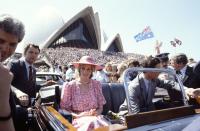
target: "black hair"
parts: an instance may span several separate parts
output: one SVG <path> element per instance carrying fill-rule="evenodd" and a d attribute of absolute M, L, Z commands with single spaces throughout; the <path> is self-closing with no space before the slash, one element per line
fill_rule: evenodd
<path fill-rule="evenodd" d="M 185 65 L 188 63 L 188 59 L 186 55 L 184 53 L 180 53 L 180 54 L 173 56 L 172 59 L 173 60 L 176 62 L 174 63 L 181 64 L 181 63 Z"/>
<path fill-rule="evenodd" d="M 155 57 L 150 56 L 148 57 L 143 61 L 141 65 L 143 66 L 141 67 L 148 68 L 155 68 L 157 64 L 160 64 L 160 59 Z"/>
<path fill-rule="evenodd" d="M 24 37 L 25 33 L 25 31 L 24 24 L 19 20 L 15 18 L 10 15 L 6 14 L 2 14 L 1 16 L 0 14 L 0 29 L 10 34 L 14 35 L 18 38 L 18 42 L 21 42 Z"/>
<path fill-rule="evenodd" d="M 40 53 L 40 49 L 39 46 L 31 43 L 27 45 L 24 49 L 24 54 L 26 54 L 29 48 L 32 47 L 33 47 L 39 50 Z"/>

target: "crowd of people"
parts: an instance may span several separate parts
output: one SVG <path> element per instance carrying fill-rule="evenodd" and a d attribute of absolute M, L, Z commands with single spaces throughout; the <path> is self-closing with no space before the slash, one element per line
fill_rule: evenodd
<path fill-rule="evenodd" d="M 39 57 L 47 56 L 49 59 L 51 64 L 55 64 L 56 63 L 60 65 L 65 65 L 78 60 L 83 56 L 92 56 L 97 63 L 100 64 L 106 64 L 107 62 L 111 62 L 117 64 L 121 63 L 121 61 L 124 61 L 128 59 L 135 59 L 139 61 L 143 60 L 145 57 L 146 56 L 142 55 L 131 53 L 115 52 L 101 51 L 93 49 L 85 49 L 66 47 L 61 47 L 57 48 L 49 48 L 43 49 L 41 52 L 41 56 Z M 68 57 L 63 57 L 66 56 Z"/>
<path fill-rule="evenodd" d="M 49 81 L 41 85 L 36 85 L 36 70 L 34 64 L 40 53 L 45 56 L 48 60 L 53 65 L 52 70 L 61 74 L 66 81 L 69 82 L 64 83 L 61 98 L 61 108 L 71 113 L 74 119 L 73 119 L 72 124 L 77 128 L 83 130 L 92 130 L 95 128 L 102 126 L 108 126 L 108 123 L 101 117 L 103 106 L 106 102 L 102 92 L 101 83 L 117 82 L 122 83 L 123 81 L 122 77 L 125 69 L 132 67 L 163 68 L 167 68 L 172 70 L 177 74 L 178 78 L 182 81 L 186 95 L 191 99 L 190 104 L 196 104 L 193 98 L 196 98 L 200 96 L 200 63 L 190 66 L 188 64 L 188 59 L 185 53 L 177 54 L 170 59 L 168 57 L 168 53 L 160 53 L 154 57 L 146 57 L 142 55 L 108 52 L 99 51 L 92 49 L 82 49 L 65 47 L 59 48 L 52 48 L 40 50 L 38 46 L 32 43 L 28 43 L 24 50 L 23 57 L 18 60 L 8 62 L 8 66 L 3 65 L 2 63 L 13 54 L 19 42 L 23 39 L 25 32 L 23 23 L 17 19 L 9 15 L 3 14 L 0 17 L 0 71 L 1 76 L 0 81 L 0 130 L 6 130 L 11 131 L 18 130 L 20 131 L 27 130 L 26 120 L 27 114 L 27 106 L 31 105 L 31 100 L 36 97 L 36 93 L 41 87 L 55 84 L 55 82 Z M 129 94 L 130 106 L 132 113 L 136 113 L 145 111 L 149 111 L 153 109 L 152 99 L 155 93 L 155 88 L 158 86 L 167 89 L 174 89 L 178 92 L 173 92 L 174 99 L 178 100 L 180 95 L 180 89 L 176 89 L 176 81 L 172 82 L 166 74 L 161 74 L 157 72 L 143 72 L 142 74 L 134 73 L 129 74 Z M 159 79 L 159 75 L 163 75 L 161 79 Z M 139 79 L 134 79 L 137 75 Z M 143 85 L 139 85 L 142 80 Z M 43 64 L 42 68 L 46 68 Z M 18 104 L 23 107 L 16 106 Z"/>

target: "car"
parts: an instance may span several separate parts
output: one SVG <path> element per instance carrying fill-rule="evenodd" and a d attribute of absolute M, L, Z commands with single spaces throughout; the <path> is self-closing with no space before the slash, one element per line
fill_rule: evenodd
<path fill-rule="evenodd" d="M 137 114 L 131 114 L 130 108 L 128 108 L 129 113 L 125 116 L 126 126 L 126 130 L 131 131 L 141 131 L 141 130 L 145 131 L 150 130 L 154 131 L 161 130 L 169 130 L 178 131 L 182 130 L 192 123 L 193 121 L 194 120 L 200 117 L 199 110 L 188 104 L 188 100 L 186 99 L 186 95 L 183 86 L 183 84 L 179 77 L 171 70 L 164 69 L 146 68 L 130 68 L 125 71 L 124 76 L 124 84 L 127 100 L 128 107 L 130 107 L 130 105 L 128 97 L 128 89 L 127 76 L 130 72 L 134 71 L 141 72 L 163 72 L 168 74 L 174 77 L 174 79 L 179 85 L 181 91 L 182 97 L 182 105 L 176 103 L 172 101 L 171 100 L 169 104 L 170 106 L 168 107 L 164 106 L 157 110 L 150 111 L 146 112 L 142 112 Z M 159 95 L 161 98 L 163 102 L 169 101 L 170 100 L 165 100 L 165 96 Z"/>
<path fill-rule="evenodd" d="M 169 104 L 169 98 L 166 99 L 166 94 L 161 91 L 162 94 L 155 94 L 156 98 L 156 102 L 159 97 L 159 101 L 164 102 L 164 106 L 160 105 L 159 109 L 151 111 L 138 113 L 139 114 L 131 114 L 130 111 L 125 116 L 124 123 L 111 123 L 110 127 L 117 130 L 137 131 L 156 130 L 169 130 L 178 131 L 183 129 L 192 123 L 192 121 L 200 117 L 200 110 L 193 107 L 188 104 L 181 80 L 179 79 L 177 75 L 169 70 L 164 69 L 146 68 L 135 68 L 135 67 L 126 70 L 124 74 L 124 85 L 121 83 L 106 83 L 102 84 L 102 89 L 103 93 L 108 105 L 103 108 L 113 109 L 115 107 L 119 107 L 118 104 L 123 102 L 125 98 L 128 102 L 128 107 L 130 107 L 128 97 L 128 92 L 127 88 L 129 84 L 128 77 L 129 73 L 133 71 L 137 71 L 138 73 L 143 72 L 161 72 L 168 73 L 174 76 L 179 85 L 181 89 L 182 99 L 181 105 L 176 103 L 171 100 Z M 34 116 L 37 116 L 37 121 L 38 127 L 44 127 L 38 130 L 45 130 L 49 128 L 48 130 L 59 130 L 63 131 L 67 128 L 73 127 L 69 122 L 64 122 L 65 118 L 59 121 L 56 117 L 60 113 L 54 113 L 57 111 L 52 112 L 52 110 L 49 110 L 49 105 L 55 109 L 59 111 L 59 106 L 61 92 L 60 87 L 56 86 L 42 89 L 40 92 L 41 99 L 40 103 L 36 109 L 37 109 Z M 117 113 L 116 110 L 112 110 L 112 112 Z M 161 92 L 158 89 L 158 93 Z M 70 125 L 65 124 L 67 123 Z"/>
<path fill-rule="evenodd" d="M 61 75 L 57 73 L 53 72 L 36 72 L 36 84 L 39 85 L 40 85 L 44 83 L 48 80 L 52 80 L 56 82 L 57 82 L 58 85 L 62 85 L 64 82 L 64 81 Z"/>

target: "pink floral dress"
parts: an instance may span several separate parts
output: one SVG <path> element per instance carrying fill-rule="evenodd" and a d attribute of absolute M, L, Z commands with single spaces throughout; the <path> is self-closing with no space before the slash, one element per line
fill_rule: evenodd
<path fill-rule="evenodd" d="M 61 98 L 61 108 L 67 110 L 67 111 L 71 111 L 75 113 L 80 113 L 85 111 L 89 111 L 91 109 L 96 109 L 100 107 L 102 108 L 103 106 L 106 102 L 104 97 L 102 93 L 102 88 L 100 82 L 95 80 L 90 80 L 89 87 L 89 91 L 87 92 L 81 92 L 80 87 L 80 82 L 75 80 L 73 80 L 65 85 L 63 91 Z M 94 119 L 95 116 L 89 116 L 82 118 L 80 118 L 73 120 L 73 125 L 79 129 L 77 130 L 91 130 L 95 128 L 95 126 L 100 126 L 108 124 L 104 122 L 103 122 L 100 116 L 98 116 L 95 118 Z"/>

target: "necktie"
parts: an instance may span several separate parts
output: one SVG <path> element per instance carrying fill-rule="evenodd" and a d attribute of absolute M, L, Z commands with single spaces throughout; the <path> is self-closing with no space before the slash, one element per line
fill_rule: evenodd
<path fill-rule="evenodd" d="M 176 70 L 176 74 L 181 75 L 181 71 L 179 69 L 177 72 Z"/>
<path fill-rule="evenodd" d="M 29 66 L 29 81 L 32 81 L 33 79 L 33 77 L 32 66 Z"/>
<path fill-rule="evenodd" d="M 178 71 L 176 71 L 176 73 L 179 77 L 182 81 L 183 80 L 183 76 L 180 70 Z"/>
<path fill-rule="evenodd" d="M 145 92 L 146 96 L 146 101 L 147 101 L 149 93 L 149 89 L 153 87 L 151 87 L 152 85 L 152 84 L 150 80 L 149 80 L 147 84 L 146 91 L 145 89 L 146 93 Z"/>

